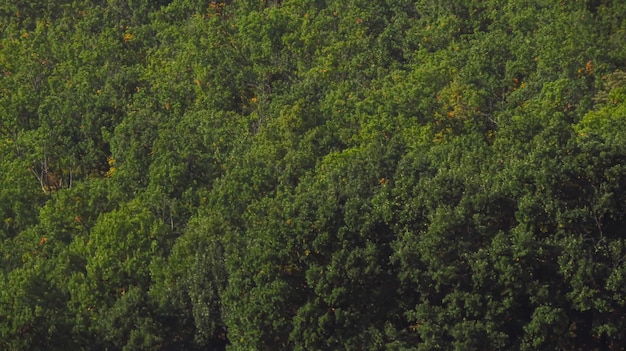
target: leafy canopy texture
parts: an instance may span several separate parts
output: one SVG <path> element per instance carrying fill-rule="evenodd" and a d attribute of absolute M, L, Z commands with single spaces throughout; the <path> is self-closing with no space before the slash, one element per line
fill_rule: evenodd
<path fill-rule="evenodd" d="M 499 350 L 622 350 L 626 344 L 626 6 L 622 1 L 436 0 L 333 1 L 295 0 L 202 0 L 0 1 L 0 350 L 348 350 L 352 351 Z"/>

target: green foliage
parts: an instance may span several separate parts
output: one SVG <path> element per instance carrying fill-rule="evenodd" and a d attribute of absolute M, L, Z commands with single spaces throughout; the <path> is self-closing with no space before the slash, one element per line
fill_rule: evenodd
<path fill-rule="evenodd" d="M 0 333 L 0 349 L 15 350 L 327 350 L 458 350 L 621 349 L 625 337 L 625 289 L 626 107 L 626 6 L 616 1 L 381 1 L 244 0 L 68 1 L 0 1 Z"/>
<path fill-rule="evenodd" d="M 151 283 L 150 272 L 151 261 L 160 256 L 167 239 L 164 226 L 137 200 L 99 217 L 91 229 L 88 237 L 73 241 L 70 250 L 73 254 L 83 259 L 84 263 L 72 273 L 69 283 L 71 294 L 69 305 L 79 322 L 77 328 L 86 328 L 81 333 L 92 333 L 99 336 L 102 347 L 127 348 L 141 338 L 145 343 L 157 337 L 146 332 L 142 328 L 155 329 L 151 314 L 151 308 L 145 295 Z"/>

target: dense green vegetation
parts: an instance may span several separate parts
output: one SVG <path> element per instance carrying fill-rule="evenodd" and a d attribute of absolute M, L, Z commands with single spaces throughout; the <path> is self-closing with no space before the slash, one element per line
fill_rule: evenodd
<path fill-rule="evenodd" d="M 620 350 L 626 343 L 626 23 L 626 2 L 615 0 L 441 0 L 329 1 L 307 0 L 157 1 L 141 0 L 1 0 L 0 11 L 0 350 L 225 350 Z"/>

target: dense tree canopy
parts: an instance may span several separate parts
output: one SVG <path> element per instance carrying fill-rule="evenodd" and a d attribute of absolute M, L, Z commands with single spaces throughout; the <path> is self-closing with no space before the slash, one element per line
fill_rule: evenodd
<path fill-rule="evenodd" d="M 337 1 L 293 0 L 202 0 L 0 1 L 0 350 L 620 350 L 626 343 L 626 3 L 620 1 L 434 0 Z"/>

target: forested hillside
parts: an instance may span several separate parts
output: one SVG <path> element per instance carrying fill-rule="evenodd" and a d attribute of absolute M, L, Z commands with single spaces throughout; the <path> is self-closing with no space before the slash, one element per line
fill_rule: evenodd
<path fill-rule="evenodd" d="M 626 343 L 626 2 L 618 0 L 235 0 L 222 2 L 201 0 L 0 0 L 0 350 L 389 350 L 624 350 Z"/>

